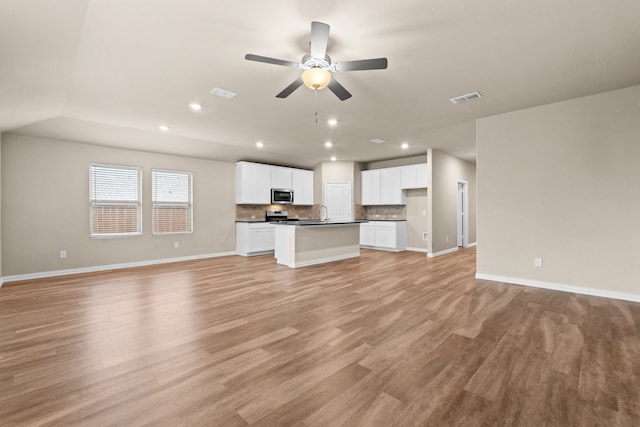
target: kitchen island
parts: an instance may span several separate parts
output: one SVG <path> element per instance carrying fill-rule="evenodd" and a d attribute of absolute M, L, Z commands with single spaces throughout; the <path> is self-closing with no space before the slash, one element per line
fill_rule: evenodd
<path fill-rule="evenodd" d="M 295 268 L 341 260 L 360 256 L 360 223 L 365 221 L 333 222 L 314 221 L 290 221 L 276 224 L 275 237 L 275 253 L 276 263 Z"/>

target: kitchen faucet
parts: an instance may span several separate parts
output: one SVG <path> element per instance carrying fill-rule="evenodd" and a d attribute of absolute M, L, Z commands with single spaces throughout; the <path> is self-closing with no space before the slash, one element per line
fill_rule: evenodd
<path fill-rule="evenodd" d="M 328 210 L 327 206 L 321 204 L 319 207 L 318 211 L 319 217 L 320 220 L 327 221 L 329 221 L 328 214 Z M 325 210 L 325 216 L 324 220 L 322 218 L 322 208 L 326 209 Z"/>

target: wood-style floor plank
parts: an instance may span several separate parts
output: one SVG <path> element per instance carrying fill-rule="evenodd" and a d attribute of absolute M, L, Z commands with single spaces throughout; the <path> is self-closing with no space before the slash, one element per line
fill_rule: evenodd
<path fill-rule="evenodd" d="M 245 426 L 512 426 L 517 425 L 640 426 L 640 304 L 475 279 L 475 249 L 468 249 L 430 260 L 420 253 L 363 250 L 360 258 L 297 269 L 276 265 L 271 255 L 248 258 L 236 256 L 11 283 L 0 288 L 0 426 L 64 425 Z"/>

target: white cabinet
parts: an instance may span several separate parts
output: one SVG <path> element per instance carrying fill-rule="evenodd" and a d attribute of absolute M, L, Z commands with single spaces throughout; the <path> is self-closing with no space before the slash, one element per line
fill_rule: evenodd
<path fill-rule="evenodd" d="M 271 172 L 270 166 L 261 164 L 245 162 L 238 162 L 236 165 L 236 204 L 270 204 Z"/>
<path fill-rule="evenodd" d="M 400 167 L 401 173 L 401 189 L 428 188 L 427 164 L 423 163 L 419 164 L 404 166 Z"/>
<path fill-rule="evenodd" d="M 270 188 L 287 189 L 292 189 L 292 169 L 283 167 L 274 166 L 270 166 L 270 172 L 271 170 L 270 179 Z"/>
<path fill-rule="evenodd" d="M 365 246 L 376 249 L 380 249 L 398 252 L 406 250 L 406 221 L 371 221 L 360 225 L 360 242 L 361 246 Z"/>
<path fill-rule="evenodd" d="M 267 223 L 244 223 L 240 222 L 236 224 L 236 249 L 239 255 L 248 256 L 273 252 L 275 247 L 275 225 Z"/>
<path fill-rule="evenodd" d="M 375 225 L 370 222 L 368 223 L 362 223 L 360 226 L 360 245 L 365 246 L 375 246 Z"/>
<path fill-rule="evenodd" d="M 406 204 L 406 193 L 402 190 L 417 188 L 427 188 L 427 163 L 413 165 L 362 171 L 361 174 L 361 203 L 363 206 L 372 205 L 402 205 Z"/>
<path fill-rule="evenodd" d="M 271 201 L 271 188 L 294 189 L 294 205 L 313 205 L 313 184 L 314 171 L 296 169 L 241 161 L 236 163 L 236 204 L 247 204 L 268 205 Z"/>
<path fill-rule="evenodd" d="M 401 187 L 401 168 L 396 167 L 390 168 L 380 169 L 380 205 L 401 205 L 406 204 L 406 197 Z"/>
<path fill-rule="evenodd" d="M 416 188 L 427 188 L 428 186 L 428 170 L 427 163 L 424 163 L 415 165 L 414 166 L 416 170 L 417 178 Z"/>
<path fill-rule="evenodd" d="M 312 171 L 296 169 L 292 169 L 292 188 L 294 192 L 294 205 L 314 205 L 314 172 Z"/>
<path fill-rule="evenodd" d="M 365 206 L 368 205 L 402 205 L 406 203 L 406 197 L 401 188 L 401 173 L 400 168 L 386 168 L 382 169 L 361 171 L 361 204 Z"/>
<path fill-rule="evenodd" d="M 361 205 L 381 205 L 380 198 L 380 170 L 369 170 L 361 172 Z"/>

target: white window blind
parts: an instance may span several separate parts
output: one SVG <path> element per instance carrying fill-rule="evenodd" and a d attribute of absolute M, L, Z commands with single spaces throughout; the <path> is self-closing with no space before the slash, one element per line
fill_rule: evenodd
<path fill-rule="evenodd" d="M 141 167 L 136 167 L 98 164 L 90 164 L 90 237 L 113 237 L 137 235 L 141 235 Z"/>
<path fill-rule="evenodd" d="M 191 233 L 193 220 L 192 216 L 193 212 L 192 195 L 192 173 L 184 171 L 172 171 L 168 170 L 152 169 L 153 234 L 182 233 Z"/>

